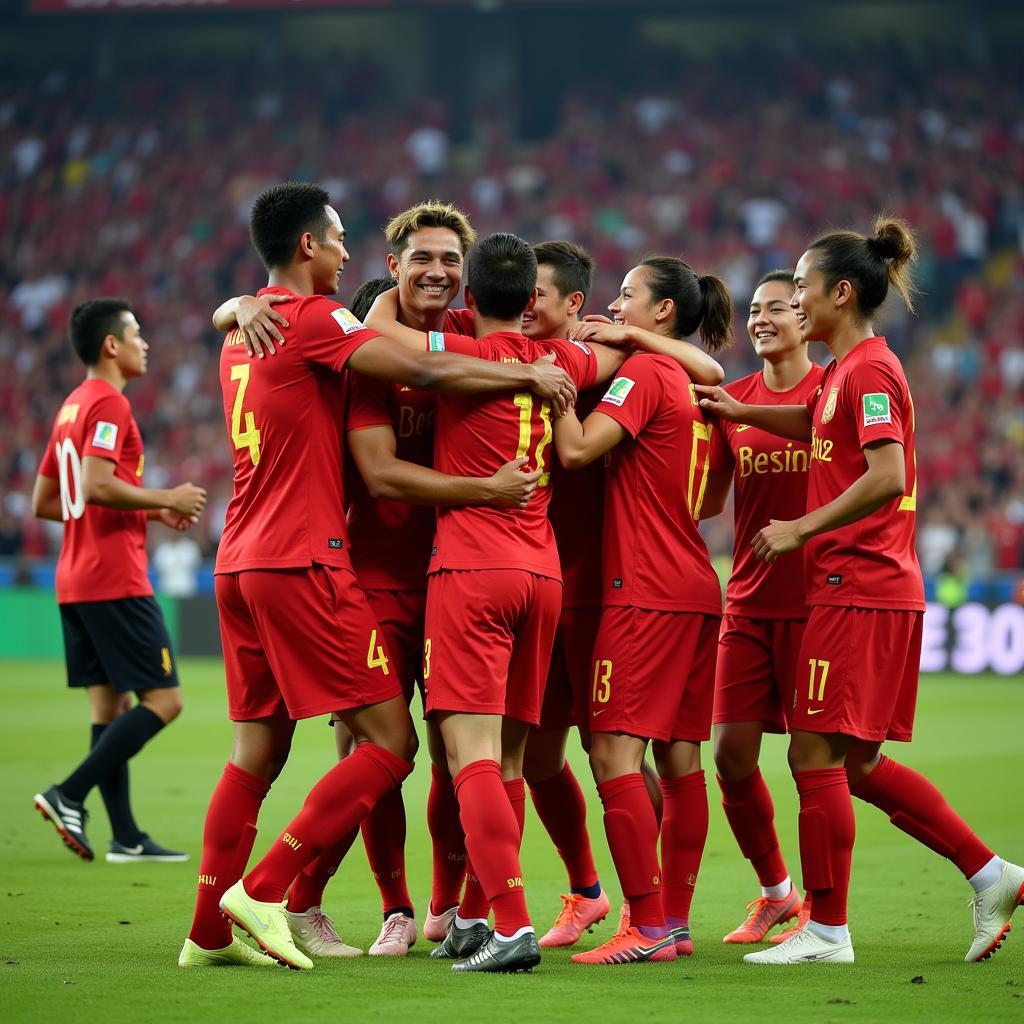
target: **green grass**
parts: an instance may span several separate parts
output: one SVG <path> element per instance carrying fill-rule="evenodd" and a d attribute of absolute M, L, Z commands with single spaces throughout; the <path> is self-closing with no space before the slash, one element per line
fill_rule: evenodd
<path fill-rule="evenodd" d="M 1014 935 L 994 960 L 979 966 L 961 962 L 970 940 L 969 889 L 954 869 L 898 832 L 875 809 L 858 805 L 858 840 L 850 905 L 857 965 L 771 971 L 741 964 L 741 949 L 723 945 L 720 937 L 742 919 L 744 904 L 757 894 L 754 876 L 735 848 L 713 789 L 711 832 L 693 911 L 696 956 L 673 964 L 598 970 L 570 965 L 568 951 L 549 953 L 533 976 L 460 978 L 427 956 L 430 945 L 421 940 L 408 959 L 322 962 L 309 975 L 275 970 L 179 971 L 175 961 L 190 920 L 204 807 L 229 750 L 221 667 L 217 662 L 195 661 L 182 664 L 186 706 L 184 716 L 146 749 L 133 770 L 138 817 L 161 842 L 191 850 L 190 864 L 117 866 L 77 861 L 31 808 L 31 794 L 63 776 L 88 742 L 84 697 L 63 691 L 62 665 L 42 661 L 0 664 L 0 741 L 7 782 L 0 793 L 2 876 L 0 925 L 0 1005 L 4 1021 L 130 1022 L 213 1021 L 450 1021 L 644 1020 L 838 1022 L 1024 1019 L 1024 938 Z M 1024 856 L 1017 784 L 1024 766 L 1024 687 L 1020 680 L 931 678 L 923 680 L 915 744 L 896 748 L 897 756 L 929 774 L 990 844 L 1016 860 Z M 291 761 L 263 809 L 258 854 L 294 812 L 310 785 L 332 762 L 333 738 L 321 721 L 300 724 Z M 367 947 L 379 928 L 378 899 L 358 844 L 328 890 L 326 902 L 346 940 Z M 553 919 L 564 883 L 561 865 L 530 808 L 522 860 L 530 908 L 539 927 Z M 423 818 L 428 772 L 423 762 L 405 786 L 409 825 L 408 873 L 421 916 L 429 889 L 429 847 Z M 762 761 L 776 801 L 779 832 L 792 869 L 798 875 L 794 797 L 781 739 L 769 738 Z M 590 785 L 591 825 L 599 868 L 615 904 L 619 895 Z M 91 840 L 101 855 L 109 836 L 99 795 L 92 797 Z M 589 778 L 583 759 L 573 755 L 581 781 Z"/>

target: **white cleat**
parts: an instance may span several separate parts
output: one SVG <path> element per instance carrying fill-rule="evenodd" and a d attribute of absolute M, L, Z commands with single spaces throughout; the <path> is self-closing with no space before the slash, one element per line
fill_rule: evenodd
<path fill-rule="evenodd" d="M 396 912 L 388 916 L 383 925 L 380 934 L 368 951 L 370 956 L 390 956 L 405 957 L 417 940 L 417 929 L 415 921 L 400 912 Z"/>
<path fill-rule="evenodd" d="M 746 954 L 743 958 L 744 962 L 765 965 L 786 965 L 812 963 L 852 964 L 854 960 L 854 952 L 850 936 L 838 943 L 826 940 L 813 933 L 808 927 L 804 927 L 790 938 L 772 948 Z"/>
<path fill-rule="evenodd" d="M 977 894 L 967 904 L 972 907 L 975 936 L 974 941 L 965 958 L 965 962 L 980 962 L 992 957 L 999 948 L 1011 929 L 1010 920 L 1017 906 L 1024 905 L 1024 867 L 1003 861 L 1000 877 L 996 883 Z"/>
<path fill-rule="evenodd" d="M 315 906 L 302 913 L 286 912 L 289 928 L 295 945 L 304 953 L 311 957 L 350 958 L 362 956 L 363 950 L 345 943 L 338 933 L 330 917 L 323 913 L 320 906 Z"/>
<path fill-rule="evenodd" d="M 245 890 L 243 881 L 240 880 L 226 890 L 219 903 L 222 915 L 246 932 L 269 955 L 289 968 L 297 970 L 313 970 L 313 962 L 293 942 L 288 925 L 284 902 L 266 902 L 253 899 Z"/>

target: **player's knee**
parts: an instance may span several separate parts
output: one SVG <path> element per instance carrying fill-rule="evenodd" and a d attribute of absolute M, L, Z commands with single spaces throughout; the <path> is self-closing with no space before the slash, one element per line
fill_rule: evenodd
<path fill-rule="evenodd" d="M 594 743 L 589 754 L 589 759 L 594 778 L 597 783 L 602 783 L 625 773 L 614 750 L 601 743 Z"/>
<path fill-rule="evenodd" d="M 180 688 L 176 687 L 150 690 L 140 694 L 140 702 L 161 719 L 165 725 L 169 724 L 179 716 L 183 709 L 183 703 Z"/>
<path fill-rule="evenodd" d="M 726 781 L 736 781 L 746 778 L 754 772 L 759 764 L 756 752 L 751 752 L 742 745 L 724 737 L 720 736 L 716 740 L 714 751 L 714 758 L 717 774 Z"/>

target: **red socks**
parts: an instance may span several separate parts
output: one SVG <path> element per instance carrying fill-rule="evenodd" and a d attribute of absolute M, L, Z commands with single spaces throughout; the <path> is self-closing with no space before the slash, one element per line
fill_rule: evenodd
<path fill-rule="evenodd" d="M 814 922 L 838 927 L 847 923 L 847 899 L 855 834 L 855 821 L 852 802 L 844 767 L 794 772 L 800 801 L 799 826 L 800 851 L 805 888 L 811 892 Z"/>
<path fill-rule="evenodd" d="M 264 902 L 280 902 L 287 888 L 301 871 L 320 854 L 334 845 L 361 822 L 384 794 L 398 786 L 413 769 L 410 763 L 383 748 L 370 743 L 360 743 L 354 752 L 332 768 L 311 790 L 301 810 L 264 857 L 247 875 L 244 882 L 246 891 L 251 898 Z"/>
<path fill-rule="evenodd" d="M 574 890 L 590 888 L 598 883 L 586 821 L 586 804 L 584 795 L 567 761 L 561 772 L 550 778 L 530 785 L 530 793 L 537 813 L 566 867 L 570 888 Z"/>
<path fill-rule="evenodd" d="M 431 783 L 427 803 L 427 822 L 432 842 L 433 872 L 430 911 L 437 914 L 459 904 L 463 881 L 466 874 L 467 860 L 464 835 L 459 815 L 459 806 L 451 778 L 431 765 Z"/>
<path fill-rule="evenodd" d="M 385 918 L 400 908 L 413 909 L 406 879 L 405 862 L 406 819 L 401 787 L 397 787 L 382 796 L 362 823 L 362 835 L 368 861 L 381 895 L 382 907 Z"/>
<path fill-rule="evenodd" d="M 218 949 L 229 945 L 232 939 L 231 924 L 220 915 L 219 902 L 224 892 L 240 878 L 246 866 L 256 835 L 256 823 L 260 807 L 270 788 L 270 783 L 228 762 L 212 795 L 205 821 L 195 912 L 189 938 L 203 949 Z"/>
<path fill-rule="evenodd" d="M 761 885 L 765 887 L 781 884 L 788 875 L 774 826 L 774 808 L 770 793 L 758 767 L 752 774 L 740 780 L 728 781 L 718 776 L 718 782 L 723 795 L 723 809 L 743 856 L 751 862 Z"/>
<path fill-rule="evenodd" d="M 464 767 L 454 779 L 468 854 L 473 864 L 479 868 L 481 885 L 494 910 L 495 930 L 506 936 L 531 924 L 527 910 L 518 853 L 521 837 L 521 828 L 502 781 L 499 763 L 489 760 L 479 760 Z"/>
<path fill-rule="evenodd" d="M 631 925 L 658 928 L 665 928 L 657 850 L 658 824 L 643 776 L 639 771 L 597 784 L 597 788 L 604 807 L 604 824 L 608 842 L 623 893 L 630 905 Z"/>
<path fill-rule="evenodd" d="M 702 769 L 682 777 L 661 781 L 663 800 L 663 816 L 661 824 L 661 849 L 663 869 L 662 888 L 663 911 L 666 917 L 688 921 L 693 894 L 708 833 L 709 814 L 705 774 Z"/>
<path fill-rule="evenodd" d="M 942 794 L 928 779 L 909 768 L 882 756 L 873 771 L 855 787 L 851 786 L 853 795 L 879 808 L 888 815 L 894 825 L 933 851 L 953 862 L 966 878 L 973 876 L 996 855 L 976 835 L 948 803 Z"/>
<path fill-rule="evenodd" d="M 335 874 L 359 834 L 359 830 L 355 827 L 334 846 L 325 851 L 303 869 L 296 878 L 288 892 L 288 911 L 294 913 L 302 913 L 313 907 L 322 906 L 324 891 L 330 880 Z"/>

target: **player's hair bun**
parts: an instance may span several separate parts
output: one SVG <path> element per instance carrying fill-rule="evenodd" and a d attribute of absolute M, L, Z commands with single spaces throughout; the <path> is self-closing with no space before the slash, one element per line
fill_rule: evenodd
<path fill-rule="evenodd" d="M 908 224 L 900 218 L 879 216 L 874 224 L 875 236 L 868 239 L 869 247 L 877 257 L 900 268 L 914 260 L 917 254 L 917 247 L 913 233 Z"/>

